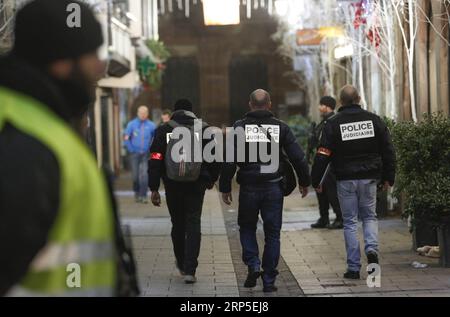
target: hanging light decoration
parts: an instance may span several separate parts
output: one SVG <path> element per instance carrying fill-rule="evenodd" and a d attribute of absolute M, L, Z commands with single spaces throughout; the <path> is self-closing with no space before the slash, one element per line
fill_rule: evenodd
<path fill-rule="evenodd" d="M 192 5 L 196 6 L 202 3 L 204 13 L 210 14 L 211 11 L 214 16 L 217 12 L 217 17 L 210 19 L 205 17 L 205 21 L 216 20 L 219 24 L 218 25 L 239 24 L 237 17 L 238 15 L 240 18 L 240 13 L 241 5 L 245 10 L 247 19 L 251 19 L 254 10 L 266 10 L 269 15 L 273 15 L 277 10 L 278 13 L 280 4 L 282 8 L 284 3 L 289 0 L 183 0 L 159 0 L 159 13 L 162 15 L 174 12 L 174 10 L 184 11 L 185 17 L 190 18 L 191 8 Z M 287 11 L 288 7 L 284 6 L 285 10 Z M 234 18 L 232 20 L 230 15 Z M 229 19 L 231 21 L 224 21 Z"/>
<path fill-rule="evenodd" d="M 221 0 L 203 0 L 203 5 L 204 19 L 205 25 L 209 26 L 216 25 L 235 25 L 240 24 L 240 0 L 227 0 L 226 2 Z"/>

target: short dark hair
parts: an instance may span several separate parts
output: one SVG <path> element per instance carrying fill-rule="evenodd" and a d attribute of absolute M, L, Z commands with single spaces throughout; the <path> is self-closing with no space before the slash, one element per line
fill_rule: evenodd
<path fill-rule="evenodd" d="M 333 110 L 335 110 L 337 104 L 336 99 L 330 96 L 325 96 L 321 98 L 320 103 L 320 104 L 328 107 L 332 109 Z"/>
<path fill-rule="evenodd" d="M 172 115 L 172 111 L 168 109 L 166 109 L 162 110 L 162 113 L 160 114 L 165 115 L 171 116 Z"/>
<path fill-rule="evenodd" d="M 267 91 L 260 89 L 253 91 L 250 97 L 250 102 L 253 107 L 259 109 L 261 109 L 267 106 L 271 103 L 271 99 L 270 95 Z"/>
<path fill-rule="evenodd" d="M 361 100 L 361 98 L 358 91 L 356 87 L 350 85 L 346 85 L 341 89 L 340 96 L 340 100 L 342 105 L 345 106 L 355 104 L 359 104 Z"/>
<path fill-rule="evenodd" d="M 193 106 L 191 102 L 187 99 L 180 99 L 175 103 L 174 107 L 174 111 L 184 110 L 187 111 L 193 111 Z"/>

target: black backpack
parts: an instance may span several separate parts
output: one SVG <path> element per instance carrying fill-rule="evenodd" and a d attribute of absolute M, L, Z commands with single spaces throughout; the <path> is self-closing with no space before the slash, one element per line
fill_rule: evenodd
<path fill-rule="evenodd" d="M 180 151 L 174 150 L 174 146 L 181 140 L 169 138 L 165 154 L 165 164 L 167 177 L 171 180 L 179 182 L 194 182 L 199 179 L 201 170 L 202 162 L 194 162 L 194 146 L 195 142 L 200 142 L 200 149 L 202 149 L 202 141 L 200 137 L 202 131 L 195 131 L 195 125 L 192 126 L 182 125 L 173 120 L 172 120 L 167 123 L 174 129 L 182 127 L 189 129 L 191 138 L 191 142 L 190 157 L 187 157 L 190 152 L 183 148 Z M 184 114 L 189 117 L 195 120 L 200 120 L 191 112 L 185 110 Z M 206 123 L 202 122 L 202 129 L 208 125 Z"/>

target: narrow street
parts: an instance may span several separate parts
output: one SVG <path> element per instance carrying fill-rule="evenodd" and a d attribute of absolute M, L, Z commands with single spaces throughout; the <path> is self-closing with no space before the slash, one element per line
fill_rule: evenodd
<path fill-rule="evenodd" d="M 129 179 L 126 175 L 116 183 L 122 217 L 124 225 L 129 225 L 138 266 L 139 280 L 143 296 L 170 297 L 196 297 L 215 296 L 222 297 L 311 296 L 390 296 L 421 296 L 450 296 L 450 279 L 447 269 L 439 267 L 438 260 L 420 256 L 411 250 L 411 236 L 405 221 L 397 219 L 380 219 L 381 288 L 368 288 L 366 282 L 367 273 L 363 273 L 360 281 L 343 280 L 342 275 L 345 270 L 345 252 L 343 231 L 315 230 L 310 229 L 310 224 L 317 220 L 316 201 L 314 194 L 310 194 L 305 200 L 301 200 L 300 195 L 295 194 L 287 198 L 285 202 L 282 236 L 282 256 L 279 267 L 280 274 L 277 283 L 279 290 L 276 294 L 264 295 L 260 281 L 256 288 L 248 290 L 242 287 L 248 270 L 241 260 L 241 252 L 238 233 L 236 203 L 238 194 L 234 193 L 234 205 L 230 208 L 222 204 L 217 189 L 206 193 L 202 219 L 202 245 L 197 276 L 198 284 L 186 285 L 176 269 L 170 235 L 171 225 L 163 194 L 163 204 L 161 208 L 134 203 L 133 192 L 127 191 Z M 415 261 L 429 265 L 424 269 L 414 269 L 411 264 Z M 260 250 L 263 242 L 263 233 L 260 227 Z"/>

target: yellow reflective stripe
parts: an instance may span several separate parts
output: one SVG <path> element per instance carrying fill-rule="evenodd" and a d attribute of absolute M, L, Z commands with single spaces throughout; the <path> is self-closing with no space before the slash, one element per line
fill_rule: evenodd
<path fill-rule="evenodd" d="M 58 296 L 58 294 L 62 294 L 74 291 L 75 292 L 88 291 L 100 288 L 109 288 L 114 289 L 116 282 L 116 264 L 112 259 L 107 261 L 96 262 L 80 265 L 80 288 L 70 288 L 67 283 L 68 282 L 73 281 L 73 276 L 71 271 L 67 272 L 66 267 L 62 267 L 44 272 L 35 272 L 31 271 L 20 284 L 21 287 L 30 291 L 45 294 L 49 296 Z"/>
<path fill-rule="evenodd" d="M 11 291 L 6 294 L 6 297 L 51 297 L 49 296 L 56 297 L 111 297 L 115 296 L 113 288 L 110 287 L 85 290 L 76 290 L 59 293 L 50 295 L 45 293 L 34 291 L 18 286 L 19 287 L 14 287 Z"/>
<path fill-rule="evenodd" d="M 42 271 L 47 271 L 51 269 L 61 267 L 71 263 L 75 263 L 79 264 L 110 259 L 114 256 L 113 247 L 112 243 L 108 242 L 82 242 L 67 244 L 59 244 L 53 242 L 44 247 L 34 259 L 30 267 L 31 271 L 37 272 Z"/>

